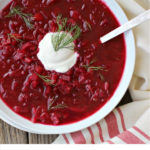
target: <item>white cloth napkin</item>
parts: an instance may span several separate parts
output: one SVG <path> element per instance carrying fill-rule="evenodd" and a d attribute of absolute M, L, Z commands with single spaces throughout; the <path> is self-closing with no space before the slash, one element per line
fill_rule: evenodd
<path fill-rule="evenodd" d="M 107 116 L 102 120 L 96 124 L 83 130 L 72 133 L 60 135 L 53 144 L 98 144 L 102 143 L 107 144 L 142 144 L 146 143 L 146 144 L 150 143 L 150 21 L 148 21 L 134 28 L 133 30 L 135 38 L 137 55 L 136 60 L 136 64 L 133 77 L 129 87 L 130 92 L 133 102 L 116 109 L 115 109 Z M 128 18 L 130 20 L 150 8 L 150 0 L 116 0 L 121 7 L 122 7 Z"/>

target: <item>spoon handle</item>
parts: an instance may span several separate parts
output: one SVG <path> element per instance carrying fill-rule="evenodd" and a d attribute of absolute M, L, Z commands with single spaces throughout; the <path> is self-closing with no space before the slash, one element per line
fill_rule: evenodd
<path fill-rule="evenodd" d="M 100 38 L 100 40 L 103 44 L 104 43 L 117 36 L 134 27 L 140 24 L 149 19 L 150 19 L 150 8 L 149 10 L 143 13 L 130 21 L 119 27 L 106 35 Z"/>

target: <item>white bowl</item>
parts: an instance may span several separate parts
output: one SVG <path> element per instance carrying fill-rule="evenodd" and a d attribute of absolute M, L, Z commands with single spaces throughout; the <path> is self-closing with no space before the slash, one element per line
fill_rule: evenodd
<path fill-rule="evenodd" d="M 8 117 L 3 114 L 0 114 L 0 119 L 1 119 L 9 124 L 14 127 L 21 130 L 32 133 L 39 134 L 43 134 L 39 132 L 39 133 L 32 131 L 28 129 L 24 128 L 21 126 L 20 126 L 14 122 L 12 121 L 8 118 L 6 118 Z"/>
<path fill-rule="evenodd" d="M 46 134 L 59 134 L 73 132 L 83 129 L 94 124 L 102 119 L 112 111 L 120 101 L 125 93 L 128 87 L 132 77 L 134 69 L 135 63 L 135 48 L 134 37 L 131 29 L 124 34 L 125 35 L 126 51 L 126 60 L 124 72 L 121 80 L 119 85 L 111 99 L 104 105 L 101 109 L 91 116 L 81 121 L 71 124 L 58 126 L 35 124 L 21 117 L 8 108 L 0 99 L 0 117 L 4 120 L 11 125 L 28 132 Z M 114 14 L 120 23 L 121 24 L 125 24 L 128 20 L 122 9 L 120 7 L 115 1 L 116 0 L 103 0 L 111 10 Z M 6 0 L 4 1 L 0 1 L 0 10 L 8 4 L 11 0 Z"/>

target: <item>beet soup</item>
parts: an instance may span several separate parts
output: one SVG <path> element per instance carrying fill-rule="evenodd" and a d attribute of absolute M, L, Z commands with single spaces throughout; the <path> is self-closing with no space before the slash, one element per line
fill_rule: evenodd
<path fill-rule="evenodd" d="M 100 43 L 99 38 L 118 27 L 119 27 L 118 21 L 106 5 L 100 0 L 13 0 L 0 12 L 0 98 L 9 108 L 19 115 L 35 123 L 39 123 L 51 125 L 63 125 L 83 120 L 96 112 L 108 102 L 114 93 L 118 86 L 124 70 L 125 62 L 125 51 L 126 51 L 124 38 L 123 34 L 117 37 L 104 44 Z M 60 15 L 67 20 L 65 25 L 71 27 L 76 26 L 80 27 L 81 36 L 74 41 L 77 53 L 79 54 L 75 65 L 68 71 L 64 73 L 60 73 L 52 70 L 50 71 L 46 70 L 37 56 L 39 43 L 48 32 L 58 32 L 58 24 L 57 20 Z M 61 26 L 61 19 L 59 23 Z"/>

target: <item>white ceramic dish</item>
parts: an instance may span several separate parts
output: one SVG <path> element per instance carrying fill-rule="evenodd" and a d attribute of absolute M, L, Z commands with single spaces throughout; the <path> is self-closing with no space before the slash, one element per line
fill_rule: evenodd
<path fill-rule="evenodd" d="M 0 119 L 1 119 L 9 124 L 14 127 L 21 130 L 32 133 L 38 134 L 42 134 L 43 133 L 38 133 L 30 130 L 22 127 L 13 122 L 7 118 L 8 117 L 3 114 L 0 114 Z"/>
<path fill-rule="evenodd" d="M 11 125 L 23 130 L 30 132 L 36 133 L 47 134 L 57 134 L 73 132 L 87 127 L 97 122 L 103 118 L 112 111 L 115 107 L 120 101 L 125 93 L 128 87 L 132 77 L 135 63 L 135 48 L 134 37 L 131 29 L 130 31 L 129 31 L 125 33 L 126 53 L 126 60 L 125 69 L 120 83 L 116 91 L 112 97 L 106 105 L 94 114 L 91 116 L 81 121 L 71 124 L 59 126 L 55 126 L 38 124 L 34 124 L 31 122 L 23 118 L 16 114 L 11 110 L 0 100 L 0 117 L 4 120 Z M 119 21 L 121 25 L 122 24 L 126 23 L 128 20 L 122 9 L 120 7 L 115 1 L 116 0 L 103 0 L 111 10 Z M 0 2 L 0 10 L 7 4 L 12 0 L 5 0 L 1 1 Z"/>

